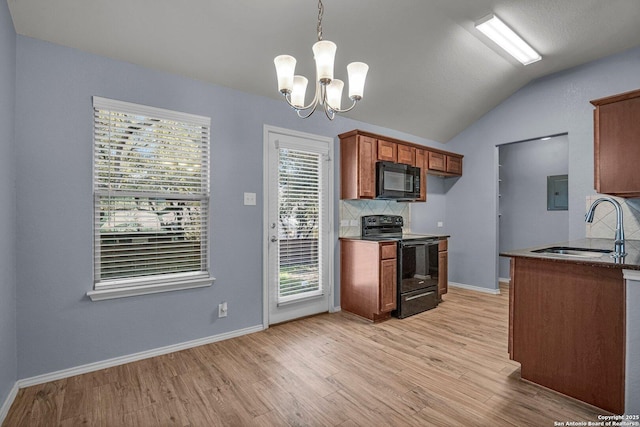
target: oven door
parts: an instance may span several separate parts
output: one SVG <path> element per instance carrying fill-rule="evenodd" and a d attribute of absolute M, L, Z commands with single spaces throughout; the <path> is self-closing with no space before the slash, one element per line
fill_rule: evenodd
<path fill-rule="evenodd" d="M 402 241 L 399 246 L 398 269 L 398 278 L 399 294 L 403 294 L 425 288 L 435 286 L 437 290 L 439 277 L 438 266 L 439 257 L 438 254 L 438 239 L 430 240 L 410 240 Z"/>

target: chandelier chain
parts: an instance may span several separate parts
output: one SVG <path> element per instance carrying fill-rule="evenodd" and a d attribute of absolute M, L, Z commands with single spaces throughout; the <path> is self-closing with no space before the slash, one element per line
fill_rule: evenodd
<path fill-rule="evenodd" d="M 318 41 L 322 41 L 322 20 L 324 9 L 323 5 L 321 0 L 319 0 L 318 5 L 318 22 L 317 27 L 318 37 Z"/>

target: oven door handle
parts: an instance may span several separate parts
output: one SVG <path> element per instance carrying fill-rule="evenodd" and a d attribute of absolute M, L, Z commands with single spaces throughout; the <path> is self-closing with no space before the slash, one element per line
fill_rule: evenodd
<path fill-rule="evenodd" d="M 406 298 L 405 301 L 408 301 L 428 296 L 434 294 L 434 291 L 429 291 L 431 292 L 428 292 L 420 294 Z"/>
<path fill-rule="evenodd" d="M 438 245 L 440 243 L 437 241 L 433 241 L 415 242 L 411 242 L 411 243 L 403 241 L 402 243 L 401 241 L 401 247 L 406 248 L 415 248 L 419 247 L 428 246 Z"/>

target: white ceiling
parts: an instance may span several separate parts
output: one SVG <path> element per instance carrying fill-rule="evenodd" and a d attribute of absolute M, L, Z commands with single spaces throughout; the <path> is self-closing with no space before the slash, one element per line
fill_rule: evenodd
<path fill-rule="evenodd" d="M 364 98 L 348 117 L 441 142 L 446 142 L 527 83 L 533 79 L 640 45 L 640 0 L 324 0 L 323 36 L 338 45 L 335 76 L 346 81 L 346 64 L 362 60 L 370 65 Z M 291 54 L 298 59 L 297 73 L 314 78 L 311 46 L 316 40 L 317 1 L 310 0 L 8 0 L 17 33 L 113 58 L 277 99 L 282 98 L 277 91 L 273 58 L 280 54 Z M 505 55 L 473 27 L 474 22 L 493 11 L 542 54 L 543 60 L 525 67 Z"/>

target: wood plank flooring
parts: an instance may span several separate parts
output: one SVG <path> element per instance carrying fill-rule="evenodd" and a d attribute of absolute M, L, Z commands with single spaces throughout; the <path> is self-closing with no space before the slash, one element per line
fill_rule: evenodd
<path fill-rule="evenodd" d="M 250 426 L 553 426 L 555 421 L 596 421 L 601 411 L 520 380 L 518 364 L 507 359 L 508 287 L 498 297 L 452 288 L 439 308 L 403 320 L 393 319 L 374 325 L 346 313 L 326 314 L 274 326 L 265 331 L 141 361 L 22 389 L 18 393 L 3 426 Z"/>

